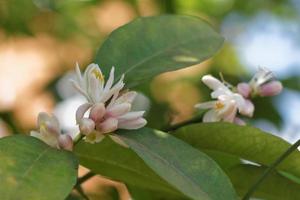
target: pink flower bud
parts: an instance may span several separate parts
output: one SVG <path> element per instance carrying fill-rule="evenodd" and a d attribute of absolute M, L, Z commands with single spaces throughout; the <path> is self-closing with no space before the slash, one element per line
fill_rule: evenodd
<path fill-rule="evenodd" d="M 125 129 L 130 130 L 138 129 L 146 125 L 147 123 L 147 122 L 144 118 L 140 117 L 142 118 L 139 118 L 132 120 L 120 122 L 119 126 L 117 126 L 121 129 Z"/>
<path fill-rule="evenodd" d="M 92 119 L 84 118 L 80 121 L 79 126 L 80 131 L 83 135 L 87 135 L 90 134 L 93 130 L 94 132 L 95 127 L 95 123 Z"/>
<path fill-rule="evenodd" d="M 118 120 L 114 118 L 107 118 L 106 120 L 101 123 L 100 123 L 96 125 L 96 130 L 102 133 L 110 133 L 114 131 L 118 128 Z"/>
<path fill-rule="evenodd" d="M 251 92 L 251 88 L 249 84 L 247 83 L 239 83 L 237 86 L 237 90 L 239 94 L 241 94 L 244 98 L 248 98 L 249 97 Z"/>
<path fill-rule="evenodd" d="M 113 106 L 112 107 L 107 109 L 107 115 L 110 117 L 115 117 L 120 116 L 130 111 L 131 107 L 131 104 L 129 103 L 120 103 L 122 104 L 117 104 Z"/>
<path fill-rule="evenodd" d="M 96 123 L 98 123 L 102 121 L 103 121 L 103 117 L 105 114 L 105 107 L 103 103 L 98 103 L 94 105 L 91 109 L 89 117 L 91 119 Z"/>
<path fill-rule="evenodd" d="M 281 92 L 283 88 L 281 82 L 277 81 L 271 81 L 271 82 L 264 84 L 259 88 L 259 95 L 262 96 L 273 96 L 277 95 Z"/>
<path fill-rule="evenodd" d="M 70 151 L 72 151 L 73 147 L 73 141 L 71 137 L 72 136 L 70 136 L 67 134 L 62 134 L 64 135 L 60 135 L 58 139 L 58 143 L 60 148 L 63 149 Z"/>

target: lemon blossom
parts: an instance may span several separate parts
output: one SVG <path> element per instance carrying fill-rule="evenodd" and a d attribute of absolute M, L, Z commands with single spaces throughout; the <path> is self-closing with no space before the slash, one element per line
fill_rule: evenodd
<path fill-rule="evenodd" d="M 82 76 L 78 65 L 76 65 L 77 81 L 72 82 L 74 86 L 81 94 L 85 96 L 88 102 L 79 107 L 76 112 L 76 120 L 82 134 L 86 135 L 85 139 L 87 142 L 94 143 L 99 142 L 104 138 L 105 134 L 112 133 L 118 129 L 138 129 L 146 125 L 146 121 L 143 117 L 145 111 L 137 111 L 133 112 L 131 111 L 132 103 L 138 93 L 131 91 L 123 91 L 124 84 L 123 80 L 125 75 L 122 75 L 119 81 L 113 86 L 114 78 L 114 67 L 112 67 L 108 80 L 105 83 L 104 77 L 98 65 L 94 64 L 90 64 L 87 68 Z M 88 116 L 84 117 L 87 112 Z"/>
<path fill-rule="evenodd" d="M 61 132 L 59 123 L 57 119 L 54 115 L 48 115 L 47 113 L 41 112 L 38 116 L 37 124 L 38 128 L 38 131 L 32 131 L 31 130 L 30 135 L 37 138 L 41 140 L 50 146 L 56 148 L 60 148 L 68 150 L 72 150 L 73 144 L 72 138 L 68 135 L 66 134 L 62 134 Z"/>
<path fill-rule="evenodd" d="M 202 78 L 203 83 L 213 90 L 211 97 L 216 100 L 206 102 L 197 104 L 194 106 L 199 109 L 210 109 L 205 114 L 203 118 L 203 122 L 213 122 L 224 121 L 233 123 L 237 121 L 239 125 L 244 123 L 240 119 L 236 117 L 237 113 L 247 116 L 252 117 L 254 110 L 254 106 L 251 101 L 244 99 L 242 95 L 233 92 L 224 84 L 220 81 L 211 75 L 207 75 Z"/>
<path fill-rule="evenodd" d="M 281 92 L 283 88 L 281 82 L 276 80 L 276 79 L 272 71 L 271 71 L 266 68 L 259 68 L 258 70 L 250 81 L 249 83 L 239 83 L 237 86 L 237 91 L 241 94 L 246 98 L 250 98 L 252 96 L 256 96 L 258 95 L 263 97 L 264 96 L 273 96 L 277 95 Z"/>

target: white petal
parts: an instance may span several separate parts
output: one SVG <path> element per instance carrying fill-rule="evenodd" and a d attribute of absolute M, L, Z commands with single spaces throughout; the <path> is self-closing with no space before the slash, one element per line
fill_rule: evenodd
<path fill-rule="evenodd" d="M 78 84 L 78 83 L 73 80 L 70 80 L 71 83 L 74 88 L 81 94 L 89 101 L 91 101 L 90 97 L 88 95 Z"/>
<path fill-rule="evenodd" d="M 217 90 L 219 88 L 226 88 L 226 86 L 220 81 L 214 77 L 210 75 L 206 75 L 202 77 L 202 82 L 209 87 L 209 88 L 213 90 Z"/>
<path fill-rule="evenodd" d="M 137 92 L 133 91 L 129 91 L 131 92 L 127 92 L 123 94 L 118 98 L 116 99 L 115 103 L 119 104 L 122 103 L 126 102 L 131 103 L 132 103 L 137 95 Z"/>
<path fill-rule="evenodd" d="M 254 112 L 255 106 L 254 108 L 254 104 L 249 100 L 246 100 L 244 106 L 242 106 L 239 110 L 239 112 L 243 115 L 250 117 L 252 117 Z"/>
<path fill-rule="evenodd" d="M 213 109 L 210 110 L 204 114 L 203 118 L 203 122 L 216 122 L 220 121 L 220 119 L 217 114 L 215 110 Z"/>
<path fill-rule="evenodd" d="M 131 130 L 138 129 L 144 127 L 147 123 L 147 121 L 143 118 L 139 118 L 137 119 L 136 119 L 128 121 L 124 121 L 119 123 L 118 128 L 123 129 Z"/>
<path fill-rule="evenodd" d="M 200 103 L 195 105 L 194 107 L 200 109 L 209 109 L 214 108 L 215 104 L 217 101 L 207 101 L 209 102 Z"/>
<path fill-rule="evenodd" d="M 131 104 L 129 103 L 124 103 L 120 104 L 117 104 L 113 106 L 110 107 L 112 108 L 107 109 L 106 115 L 112 117 L 117 117 L 125 114 L 129 112 L 131 108 Z"/>
<path fill-rule="evenodd" d="M 108 79 L 104 89 L 104 91 L 107 91 L 111 88 L 114 81 L 114 71 L 115 71 L 114 67 L 112 67 L 110 72 L 109 79 Z"/>
<path fill-rule="evenodd" d="M 91 104 L 89 103 L 85 103 L 81 105 L 80 105 L 76 111 L 76 123 L 79 124 L 84 115 L 88 110 L 91 106 Z"/>
<path fill-rule="evenodd" d="M 83 80 L 80 69 L 78 62 L 76 62 L 75 70 L 77 78 L 78 83 L 81 85 L 82 85 Z"/>
<path fill-rule="evenodd" d="M 139 118 L 143 116 L 145 112 L 146 111 L 136 111 L 134 112 L 129 112 L 124 115 L 123 115 L 119 117 L 118 118 L 119 122 L 128 121 L 134 120 Z"/>

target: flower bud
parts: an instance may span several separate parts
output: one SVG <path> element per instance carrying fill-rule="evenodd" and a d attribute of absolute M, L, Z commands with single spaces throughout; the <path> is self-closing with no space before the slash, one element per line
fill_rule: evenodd
<path fill-rule="evenodd" d="M 63 149 L 70 151 L 72 151 L 73 147 L 73 141 L 70 135 L 66 134 L 62 134 L 64 135 L 60 135 L 58 139 L 58 143 L 60 148 Z"/>
<path fill-rule="evenodd" d="M 283 88 L 281 82 L 277 81 L 272 81 L 263 85 L 259 88 L 259 95 L 262 96 L 273 96 L 277 95 L 281 92 Z"/>
<path fill-rule="evenodd" d="M 94 132 L 95 127 L 95 123 L 92 119 L 84 118 L 80 121 L 79 126 L 80 131 L 83 135 L 87 135 L 90 134 L 93 130 Z"/>
<path fill-rule="evenodd" d="M 249 97 L 251 92 L 251 88 L 249 84 L 247 83 L 239 83 L 237 86 L 237 90 L 239 94 L 241 94 L 244 98 L 248 98 Z"/>
<path fill-rule="evenodd" d="M 96 125 L 96 130 L 102 133 L 110 133 L 114 131 L 118 128 L 118 120 L 114 118 L 109 118 L 107 119 L 101 123 Z"/>
<path fill-rule="evenodd" d="M 91 109 L 89 117 L 91 119 L 96 123 L 97 123 L 101 122 L 105 113 L 105 107 L 103 103 L 98 103 L 94 105 Z"/>

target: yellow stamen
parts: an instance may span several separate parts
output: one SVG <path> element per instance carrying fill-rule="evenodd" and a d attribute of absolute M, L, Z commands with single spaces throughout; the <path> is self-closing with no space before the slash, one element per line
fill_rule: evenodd
<path fill-rule="evenodd" d="M 100 71 L 96 69 L 95 68 L 92 72 L 98 80 L 99 80 L 103 81 L 104 79 L 104 77 Z"/>
<path fill-rule="evenodd" d="M 224 104 L 222 102 L 218 101 L 217 103 L 216 101 L 215 108 L 215 109 L 219 110 L 223 108 L 224 106 Z"/>

